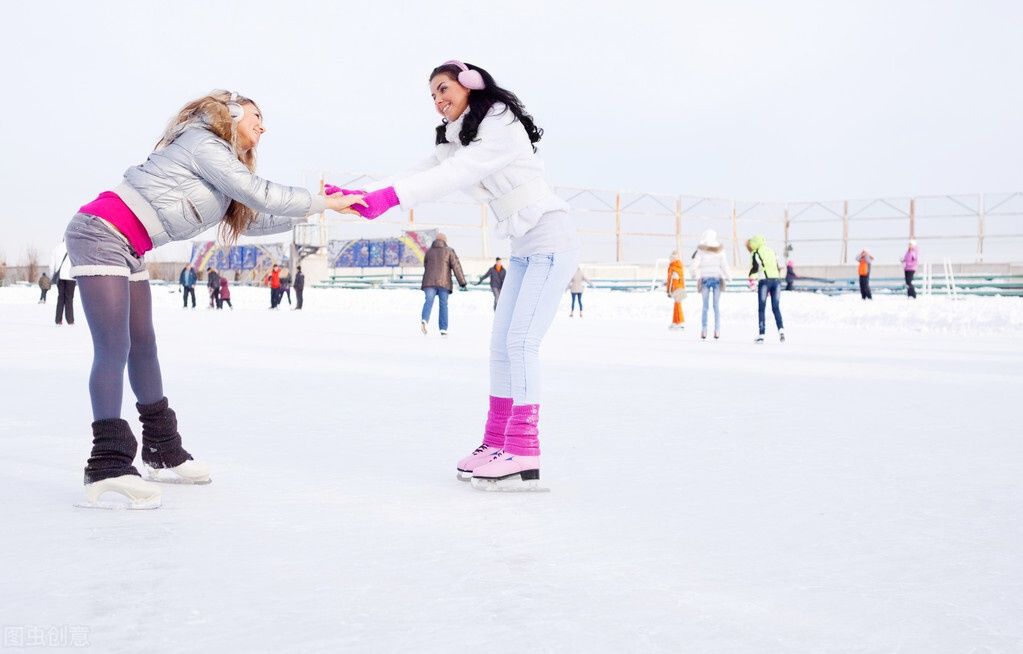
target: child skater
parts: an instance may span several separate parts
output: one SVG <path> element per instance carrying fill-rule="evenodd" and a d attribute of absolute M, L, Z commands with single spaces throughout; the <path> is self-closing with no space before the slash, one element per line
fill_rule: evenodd
<path fill-rule="evenodd" d="M 126 367 L 142 425 L 142 458 L 151 479 L 158 479 L 156 470 L 169 469 L 177 482 L 208 483 L 209 465 L 195 460 L 183 447 L 175 415 L 164 393 L 152 319 L 151 293 L 143 254 L 170 241 L 186 240 L 217 224 L 229 242 L 241 234 L 268 234 L 288 231 L 305 217 L 327 208 L 342 212 L 361 200 L 358 196 L 323 198 L 304 189 L 275 184 L 254 175 L 256 148 L 264 129 L 260 110 L 253 100 L 225 91 L 214 91 L 185 105 L 174 118 L 146 161 L 125 171 L 123 183 L 80 208 L 67 227 L 66 240 L 72 273 L 77 279 L 94 346 L 94 358 L 89 381 L 93 418 L 93 447 L 84 472 L 86 506 L 109 506 L 99 498 L 108 490 L 127 497 L 130 508 L 154 508 L 160 505 L 160 488 L 142 479 L 133 464 L 138 444 L 121 412 L 124 372 Z"/>
<path fill-rule="evenodd" d="M 580 244 L 565 201 L 560 199 L 544 179 L 544 166 L 534 147 L 543 134 L 515 94 L 499 86 L 487 70 L 459 61 L 448 61 L 430 72 L 429 87 L 436 111 L 443 117 L 437 128 L 434 155 L 413 170 L 372 186 L 365 198 L 366 208 L 352 207 L 366 218 L 374 218 L 395 206 L 411 207 L 461 189 L 489 202 L 497 221 L 497 234 L 510 238 L 512 254 L 494 318 L 490 350 L 490 401 L 482 444 L 457 463 L 458 477 L 483 490 L 535 490 L 541 466 L 538 423 L 541 399 L 538 347 L 556 314 L 563 293 L 578 264 Z M 363 192 L 333 189 L 344 193 Z"/>
<path fill-rule="evenodd" d="M 226 276 L 221 276 L 219 282 L 220 291 L 219 292 L 220 303 L 217 308 L 220 310 L 225 303 L 229 308 L 233 310 L 233 306 L 231 302 L 231 296 L 229 286 L 229 282 Z"/>

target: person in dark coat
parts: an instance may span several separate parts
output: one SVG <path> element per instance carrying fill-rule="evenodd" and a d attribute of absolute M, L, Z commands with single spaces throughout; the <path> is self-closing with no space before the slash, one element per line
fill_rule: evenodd
<path fill-rule="evenodd" d="M 305 279 L 301 266 L 297 266 L 293 286 L 296 296 L 296 303 L 295 310 L 301 310 L 303 307 L 303 295 Z"/>
<path fill-rule="evenodd" d="M 209 308 L 220 307 L 219 297 L 220 285 L 220 275 L 211 267 L 207 267 L 207 284 L 209 292 L 210 301 Z"/>
<path fill-rule="evenodd" d="M 46 302 L 46 296 L 52 285 L 49 276 L 44 271 L 39 278 L 38 283 L 41 293 L 38 303 L 42 304 Z"/>
<path fill-rule="evenodd" d="M 289 306 L 292 304 L 291 295 L 291 277 L 289 268 L 283 267 L 280 274 L 280 281 L 281 285 L 278 298 L 278 304 L 282 303 L 284 297 L 286 296 Z"/>
<path fill-rule="evenodd" d="M 424 261 L 424 273 L 421 287 L 425 295 L 421 318 L 421 331 L 426 334 L 434 299 L 439 298 L 439 327 L 441 336 L 447 335 L 448 321 L 447 299 L 453 288 L 451 280 L 452 273 L 456 278 L 461 289 L 466 291 L 466 281 L 457 254 L 447 244 L 445 234 L 439 233 L 425 254 Z"/>
<path fill-rule="evenodd" d="M 794 265 L 792 260 L 787 260 L 786 265 L 786 271 L 785 280 L 786 282 L 785 291 L 794 291 L 794 283 L 798 276 L 794 270 Z"/>
<path fill-rule="evenodd" d="M 179 277 L 179 282 L 183 289 L 183 308 L 187 308 L 189 296 L 191 297 L 193 310 L 196 306 L 196 299 L 194 287 L 197 282 L 197 274 L 193 265 L 183 268 Z"/>
<path fill-rule="evenodd" d="M 498 257 L 492 267 L 480 277 L 477 284 L 481 284 L 484 280 L 489 278 L 490 282 L 490 286 L 494 299 L 493 307 L 495 311 L 506 274 L 506 270 L 503 265 L 501 258 Z"/>

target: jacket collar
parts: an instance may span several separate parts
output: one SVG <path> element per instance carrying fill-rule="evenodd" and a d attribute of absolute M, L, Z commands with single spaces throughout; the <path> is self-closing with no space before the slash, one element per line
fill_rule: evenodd
<path fill-rule="evenodd" d="M 459 143 L 459 136 L 465 116 L 471 111 L 471 108 L 467 106 L 465 110 L 457 119 L 448 123 L 445 128 L 445 135 L 449 143 Z"/>

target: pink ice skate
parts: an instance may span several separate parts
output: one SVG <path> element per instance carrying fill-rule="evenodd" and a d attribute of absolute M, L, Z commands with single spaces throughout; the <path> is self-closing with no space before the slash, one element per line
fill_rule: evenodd
<path fill-rule="evenodd" d="M 539 487 L 539 475 L 540 457 L 515 455 L 505 451 L 501 451 L 489 462 L 478 466 L 473 473 L 471 483 L 474 488 L 487 491 L 545 491 L 549 489 Z"/>
<path fill-rule="evenodd" d="M 474 488 L 482 490 L 511 491 L 523 491 L 546 490 L 539 487 L 540 451 L 538 437 L 538 423 L 539 405 L 529 405 L 513 406 L 505 433 L 505 442 L 503 451 L 494 456 L 490 461 L 479 465 L 473 472 L 471 482 Z"/>
<path fill-rule="evenodd" d="M 512 399 L 490 396 L 490 406 L 485 427 L 483 443 L 469 455 L 461 459 L 457 464 L 457 478 L 462 481 L 468 481 L 477 467 L 491 460 L 493 456 L 500 452 L 504 444 L 504 433 L 512 408 Z"/>
<path fill-rule="evenodd" d="M 479 446 L 469 455 L 460 460 L 457 465 L 457 478 L 461 481 L 468 481 L 472 476 L 475 469 L 491 460 L 496 455 L 503 451 L 498 447 L 488 446 L 485 442 Z"/>

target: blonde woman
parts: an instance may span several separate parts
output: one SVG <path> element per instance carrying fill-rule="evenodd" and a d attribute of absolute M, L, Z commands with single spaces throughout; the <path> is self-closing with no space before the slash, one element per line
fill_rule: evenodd
<path fill-rule="evenodd" d="M 160 480 L 159 469 L 172 471 L 168 481 L 207 484 L 209 480 L 209 466 L 196 460 L 183 448 L 175 414 L 164 395 L 152 319 L 151 293 L 144 259 L 145 253 L 168 242 L 188 239 L 217 224 L 228 243 L 243 234 L 269 234 L 288 231 L 297 223 L 325 208 L 352 214 L 351 206 L 362 201 L 358 195 L 323 198 L 304 189 L 275 184 L 254 174 L 257 147 L 264 130 L 261 110 L 253 100 L 225 91 L 214 91 L 185 105 L 174 118 L 145 162 L 127 169 L 121 184 L 80 208 L 65 232 L 72 277 L 76 277 L 95 349 L 89 384 L 93 415 L 91 455 L 85 468 L 86 506 L 111 506 L 99 498 L 109 491 L 126 497 L 129 508 L 154 508 L 160 505 L 160 487 L 142 479 L 133 463 L 139 444 L 121 413 L 124 371 L 126 367 L 142 425 L 142 460 L 152 480 Z"/>
<path fill-rule="evenodd" d="M 697 287 L 702 297 L 701 332 L 700 339 L 707 339 L 708 309 L 712 301 L 714 317 L 714 339 L 720 339 L 720 320 L 719 299 L 730 278 L 727 261 L 722 245 L 718 240 L 716 231 L 708 229 L 702 235 L 701 240 L 692 258 L 690 267 L 697 282 Z"/>

